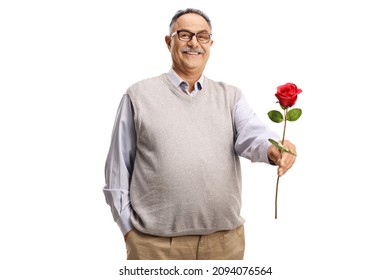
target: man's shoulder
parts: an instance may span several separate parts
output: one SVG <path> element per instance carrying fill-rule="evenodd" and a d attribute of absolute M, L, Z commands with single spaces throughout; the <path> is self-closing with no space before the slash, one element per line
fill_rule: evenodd
<path fill-rule="evenodd" d="M 216 81 L 205 77 L 205 81 L 207 84 L 208 89 L 212 92 L 216 93 L 220 96 L 224 98 L 233 99 L 234 104 L 235 103 L 241 98 L 242 94 L 242 92 L 240 88 L 231 84 L 221 81 Z"/>
<path fill-rule="evenodd" d="M 222 81 L 218 81 L 205 77 L 205 82 L 206 80 L 210 87 L 214 87 L 220 89 L 224 89 L 224 91 L 228 90 L 229 91 L 237 92 L 241 92 L 240 88 L 236 86 L 226 82 Z"/>
<path fill-rule="evenodd" d="M 162 74 L 157 76 L 147 78 L 140 80 L 129 87 L 129 89 L 133 89 L 145 87 L 152 87 L 156 85 L 161 85 L 159 84 L 164 83 L 164 78 L 166 74 Z"/>
<path fill-rule="evenodd" d="M 160 74 L 162 75 L 147 78 L 140 80 L 137 82 L 133 84 L 127 89 L 127 93 L 130 97 L 135 96 L 141 94 L 145 92 L 152 92 L 156 91 L 164 86 L 166 77 L 165 79 L 166 74 Z"/>

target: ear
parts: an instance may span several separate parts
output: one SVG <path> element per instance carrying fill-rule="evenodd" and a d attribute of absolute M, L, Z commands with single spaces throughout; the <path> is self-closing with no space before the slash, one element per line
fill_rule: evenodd
<path fill-rule="evenodd" d="M 210 46 L 212 46 L 214 42 L 212 39 L 210 42 Z"/>
<path fill-rule="evenodd" d="M 171 36 L 166 35 L 165 37 L 165 41 L 167 46 L 170 51 L 171 48 L 171 39 L 172 41 Z"/>

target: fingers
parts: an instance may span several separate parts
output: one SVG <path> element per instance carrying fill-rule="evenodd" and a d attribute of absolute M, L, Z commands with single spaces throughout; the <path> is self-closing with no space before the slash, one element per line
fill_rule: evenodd
<path fill-rule="evenodd" d="M 282 153 L 280 158 L 277 162 L 278 167 L 279 165 L 278 172 L 278 176 L 282 176 L 292 167 L 295 162 L 296 158 L 297 157 L 293 155 L 288 153 Z M 287 139 L 284 144 L 289 150 L 296 154 L 296 149 L 295 145 L 290 142 Z"/>
<path fill-rule="evenodd" d="M 283 175 L 292 167 L 295 162 L 296 158 L 296 156 L 286 152 L 280 152 L 280 150 L 275 147 L 276 146 L 271 145 L 268 150 L 268 157 L 275 163 L 279 166 L 277 172 L 278 172 L 278 176 L 282 176 Z M 286 147 L 292 152 L 296 155 L 296 148 L 294 144 L 287 140 L 285 140 L 283 144 Z"/>
<path fill-rule="evenodd" d="M 285 153 L 283 153 L 282 158 L 281 158 L 277 161 L 278 169 L 278 176 L 282 176 L 292 167 L 295 162 L 295 156 Z"/>

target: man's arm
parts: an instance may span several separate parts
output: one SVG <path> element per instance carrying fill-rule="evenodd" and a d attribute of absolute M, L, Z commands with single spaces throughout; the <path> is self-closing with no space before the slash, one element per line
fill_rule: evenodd
<path fill-rule="evenodd" d="M 105 166 L 105 178 L 106 184 L 103 190 L 107 203 L 110 207 L 114 220 L 120 228 L 123 235 L 129 232 L 132 228 L 130 221 L 130 185 L 136 149 L 136 135 L 134 123 L 134 114 L 129 96 L 126 93 L 122 98 L 117 113 L 111 139 L 111 143 Z"/>
<path fill-rule="evenodd" d="M 276 139 L 280 139 L 280 136 L 275 132 L 271 130 L 262 122 L 260 120 L 249 105 L 243 94 L 236 105 L 234 115 L 234 120 L 236 128 L 236 136 L 235 149 L 237 154 L 250 160 L 253 162 L 263 162 L 271 164 L 275 164 L 279 166 L 278 171 L 278 175 L 281 176 L 287 172 L 287 170 L 291 168 L 295 161 L 295 156 L 285 153 L 282 155 L 279 150 L 268 141 L 269 138 Z M 285 140 L 284 145 L 291 150 L 295 152 L 295 146 L 290 141 Z"/>

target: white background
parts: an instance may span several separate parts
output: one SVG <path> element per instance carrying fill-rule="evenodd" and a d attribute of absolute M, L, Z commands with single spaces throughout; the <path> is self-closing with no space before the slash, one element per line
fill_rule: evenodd
<path fill-rule="evenodd" d="M 260 118 L 281 134 L 282 124 L 272 124 L 265 115 L 270 109 L 278 109 L 274 95 L 277 86 L 289 82 L 295 83 L 303 90 L 295 106 L 303 109 L 302 119 L 287 126 L 287 137 L 297 145 L 299 155 L 295 167 L 280 180 L 279 207 L 279 220 L 274 219 L 275 168 L 243 159 L 243 215 L 245 219 L 247 246 L 245 260 L 237 265 L 271 266 L 274 272 L 270 279 L 390 279 L 388 267 L 390 249 L 388 171 L 388 110 L 390 50 L 388 29 L 390 22 L 386 1 L 248 1 L 178 1 L 27 1 L 0 1 L 0 122 L 1 126 L 0 151 L 1 274 L 2 279 L 67 279 L 121 279 L 116 271 L 125 263 L 125 248 L 120 231 L 114 222 L 103 195 L 104 167 L 117 106 L 127 87 L 141 79 L 167 72 L 171 64 L 170 55 L 164 43 L 171 17 L 177 10 L 189 7 L 200 8 L 212 19 L 214 44 L 205 74 L 210 78 L 239 86 Z"/>

